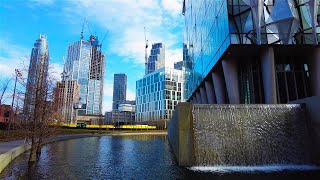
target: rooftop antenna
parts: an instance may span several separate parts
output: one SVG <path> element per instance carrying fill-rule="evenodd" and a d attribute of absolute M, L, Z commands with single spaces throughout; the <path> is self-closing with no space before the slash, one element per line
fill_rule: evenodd
<path fill-rule="evenodd" d="M 144 26 L 144 30 L 145 42 L 145 74 L 149 73 L 148 72 L 148 60 L 147 51 L 148 45 L 148 41 L 146 37 L 146 29 Z"/>

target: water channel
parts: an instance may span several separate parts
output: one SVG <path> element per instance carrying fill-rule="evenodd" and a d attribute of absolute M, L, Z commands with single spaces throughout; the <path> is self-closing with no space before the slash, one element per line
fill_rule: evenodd
<path fill-rule="evenodd" d="M 27 174 L 27 166 L 28 152 L 21 155 L 10 164 L 0 176 L 0 179 L 98 179 L 220 179 L 232 180 L 236 179 L 290 179 L 294 178 L 301 179 L 320 179 L 320 170 L 312 166 L 285 166 L 277 165 L 257 167 L 195 167 L 187 168 L 177 166 L 166 135 L 127 135 L 123 136 L 109 136 L 82 138 L 62 141 L 49 144 L 43 147 L 41 157 L 32 171 Z"/>

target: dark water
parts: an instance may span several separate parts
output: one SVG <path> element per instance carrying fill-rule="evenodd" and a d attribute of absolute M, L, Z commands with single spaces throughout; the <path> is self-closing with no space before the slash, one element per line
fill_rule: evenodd
<path fill-rule="evenodd" d="M 11 163 L 0 176 L 0 179 L 96 179 L 192 179 L 224 179 L 228 180 L 237 179 L 301 179 L 320 179 L 320 171 L 312 168 L 314 167 L 300 167 L 300 170 L 296 170 L 285 168 L 287 170 L 281 171 L 274 171 L 280 168 L 278 166 L 266 167 L 259 167 L 254 170 L 250 167 L 237 167 L 233 168 L 227 167 L 222 167 L 200 168 L 202 167 L 185 168 L 177 166 L 165 135 L 139 135 L 131 136 L 110 136 L 83 138 L 62 141 L 46 145 L 43 149 L 41 157 L 32 171 L 27 174 L 27 165 L 28 153 L 24 153 Z M 204 169 L 207 171 L 199 171 L 196 169 Z"/>

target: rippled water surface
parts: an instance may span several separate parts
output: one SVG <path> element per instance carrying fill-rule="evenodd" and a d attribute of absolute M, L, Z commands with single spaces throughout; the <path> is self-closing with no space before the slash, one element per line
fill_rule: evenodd
<path fill-rule="evenodd" d="M 268 167 L 242 171 L 241 168 L 237 171 L 222 167 L 216 167 L 208 171 L 208 167 L 202 168 L 185 168 L 177 166 L 165 135 L 138 135 L 132 136 L 127 135 L 125 136 L 110 136 L 83 138 L 67 140 L 53 143 L 47 145 L 43 148 L 41 157 L 35 168 L 29 173 L 27 173 L 27 166 L 28 152 L 23 154 L 11 163 L 0 176 L 0 179 L 96 179 L 224 179 L 228 180 L 235 179 L 290 179 L 294 178 L 303 179 L 320 179 L 320 172 L 312 167 L 285 168 L 283 171 L 268 171 Z"/>

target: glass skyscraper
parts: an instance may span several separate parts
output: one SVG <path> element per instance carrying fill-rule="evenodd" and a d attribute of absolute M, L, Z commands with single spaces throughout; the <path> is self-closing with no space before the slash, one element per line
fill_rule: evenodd
<path fill-rule="evenodd" d="M 119 103 L 125 101 L 126 99 L 127 82 L 127 78 L 126 74 L 114 74 L 113 94 L 113 99 L 112 110 L 118 110 L 118 107 Z"/>
<path fill-rule="evenodd" d="M 100 115 L 102 108 L 103 87 L 104 65 L 104 55 L 98 49 L 98 41 L 95 36 L 91 36 L 89 41 L 81 40 L 71 44 L 68 48 L 67 53 L 67 58 L 65 64 L 65 74 L 62 80 L 72 80 L 76 81 L 79 86 L 79 98 L 78 105 L 81 106 L 78 110 L 78 115 Z"/>
<path fill-rule="evenodd" d="M 184 57 L 190 58 L 189 70 L 186 74 L 187 78 L 187 85 L 186 96 L 188 100 L 197 103 L 232 103 L 236 104 L 241 103 L 249 104 L 256 103 L 285 103 L 302 98 L 320 94 L 320 85 L 319 80 L 320 64 L 319 60 L 320 56 L 319 44 L 320 38 L 320 29 L 318 23 L 320 19 L 320 10 L 319 1 L 313 0 L 300 0 L 296 1 L 286 0 L 218 0 L 214 1 L 192 0 L 183 0 L 183 14 L 185 18 L 184 39 Z"/>
<path fill-rule="evenodd" d="M 152 48 L 150 52 L 151 52 L 150 56 L 149 56 L 146 68 L 146 74 L 152 73 L 153 72 L 164 67 L 165 67 L 165 45 L 162 43 L 154 43 L 156 44 L 152 44 Z"/>
<path fill-rule="evenodd" d="M 45 96 L 46 92 L 41 92 L 46 90 L 47 88 L 48 66 L 49 54 L 47 37 L 46 36 L 41 34 L 39 38 L 34 45 L 31 52 L 30 62 L 29 66 L 27 84 L 26 88 L 26 92 L 24 102 L 24 113 L 26 116 L 26 118 L 30 118 L 28 116 L 32 115 L 35 105 L 36 101 L 35 103 L 36 95 L 38 100 L 39 100 L 39 95 L 41 100 L 45 100 L 46 98 Z"/>

